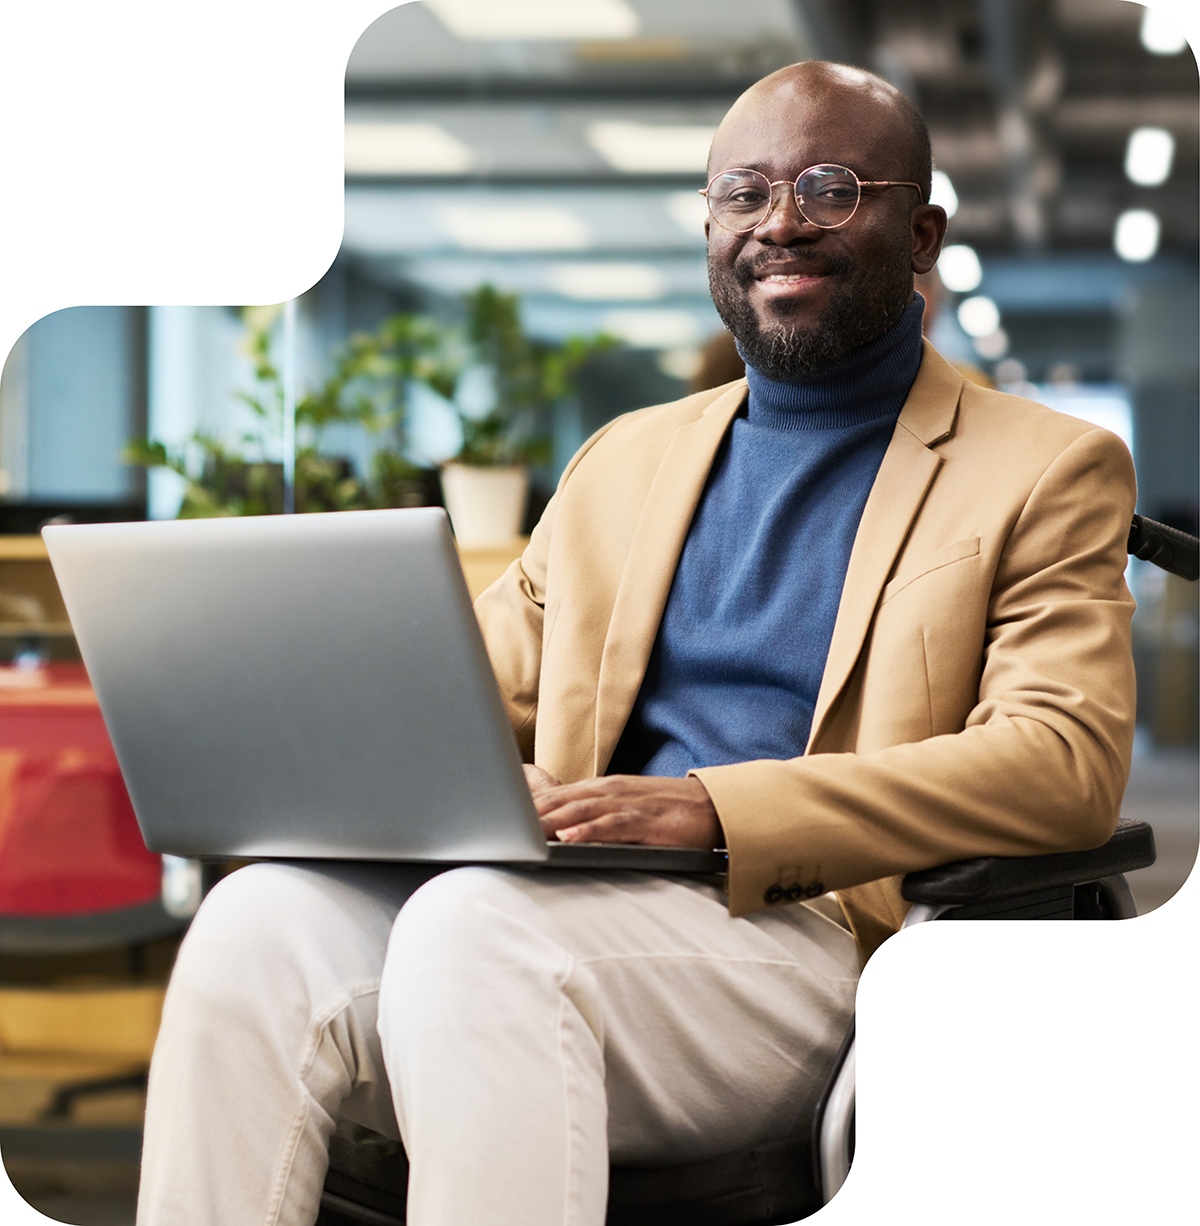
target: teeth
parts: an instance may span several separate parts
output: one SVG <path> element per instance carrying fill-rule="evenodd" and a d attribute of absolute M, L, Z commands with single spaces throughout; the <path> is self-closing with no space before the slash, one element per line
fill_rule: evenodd
<path fill-rule="evenodd" d="M 767 281 L 788 283 L 810 279 L 816 274 L 771 274 L 761 279 Z"/>

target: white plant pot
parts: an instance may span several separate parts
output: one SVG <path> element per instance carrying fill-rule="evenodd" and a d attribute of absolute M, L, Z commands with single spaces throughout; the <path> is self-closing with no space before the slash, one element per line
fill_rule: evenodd
<path fill-rule="evenodd" d="M 521 466 L 488 468 L 449 463 L 441 469 L 442 487 L 446 506 L 459 546 L 463 548 L 484 548 L 508 545 L 519 536 L 525 510 L 529 481 L 528 470 Z"/>

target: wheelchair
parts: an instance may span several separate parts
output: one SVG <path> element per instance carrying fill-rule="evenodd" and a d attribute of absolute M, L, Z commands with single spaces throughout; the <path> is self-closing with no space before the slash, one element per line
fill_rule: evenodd
<path fill-rule="evenodd" d="M 780 1226 L 811 1216 L 834 1196 L 848 1175 L 854 1147 L 854 1030 L 852 1022 L 823 1090 L 810 1132 L 697 1162 L 662 1168 L 611 1167 L 607 1226 Z M 1110 841 L 1099 849 L 1016 859 L 991 857 L 966 860 L 905 876 L 902 895 L 913 904 L 904 925 L 956 919 L 1125 919 L 1138 914 L 1124 874 L 1155 862 L 1153 833 L 1147 823 L 1122 820 Z M 408 1168 L 402 1144 L 342 1119 L 335 1130 L 317 1226 L 404 1226 Z"/>
<path fill-rule="evenodd" d="M 614 1166 L 609 1170 L 608 1226 L 781 1226 L 814 1215 L 845 1184 L 854 1151 L 854 1026 L 852 1021 L 821 1095 L 809 1133 L 673 1167 Z M 901 892 L 912 906 L 902 926 L 946 920 L 1126 920 L 1138 911 L 1124 874 L 1156 862 L 1154 833 L 1144 821 L 1120 821 L 1110 841 L 1094 850 L 1017 858 L 981 857 L 907 874 Z M 409 1163 L 401 1144 L 343 1119 L 330 1142 L 330 1161 L 316 1226 L 404 1226 Z M 1192 582 L 1200 577 L 1200 541 L 1186 533 L 1136 514 L 1130 527 L 1128 553 Z"/>
<path fill-rule="evenodd" d="M 662 1168 L 610 1167 L 607 1226 L 785 1226 L 813 1215 L 837 1193 L 848 1175 L 854 1150 L 855 1068 L 854 1026 L 852 1021 L 821 1095 L 810 1132 L 697 1162 Z M 1098 849 L 1023 858 L 978 857 L 906 875 L 901 892 L 912 905 L 903 927 L 932 921 L 1005 919 L 1096 920 L 1133 918 L 1138 912 L 1124 874 L 1155 863 L 1153 831 L 1145 822 L 1121 820 L 1112 838 Z M 402 1144 L 342 1119 L 330 1143 L 330 1161 L 316 1226 L 404 1226 L 408 1162 Z M 1192 582 L 1200 576 L 1200 542 L 1193 536 L 1135 514 L 1128 542 L 1129 553 Z"/>

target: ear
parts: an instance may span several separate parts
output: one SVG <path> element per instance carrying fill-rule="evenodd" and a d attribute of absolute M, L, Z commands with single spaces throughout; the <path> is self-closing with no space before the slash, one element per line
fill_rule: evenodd
<path fill-rule="evenodd" d="M 911 218 L 912 250 L 912 270 L 918 274 L 928 273 L 935 266 L 945 237 L 948 220 L 945 210 L 940 206 L 922 204 L 914 209 Z"/>

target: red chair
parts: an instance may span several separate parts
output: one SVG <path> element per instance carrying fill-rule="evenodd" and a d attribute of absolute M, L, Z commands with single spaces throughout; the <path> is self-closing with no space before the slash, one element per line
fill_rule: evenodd
<path fill-rule="evenodd" d="M 146 850 L 94 694 L 81 665 L 54 665 L 31 673 L 0 672 L 0 951 L 15 953 L 56 953 L 138 943 L 182 931 L 187 919 L 168 914 L 162 903 L 163 858 Z"/>

